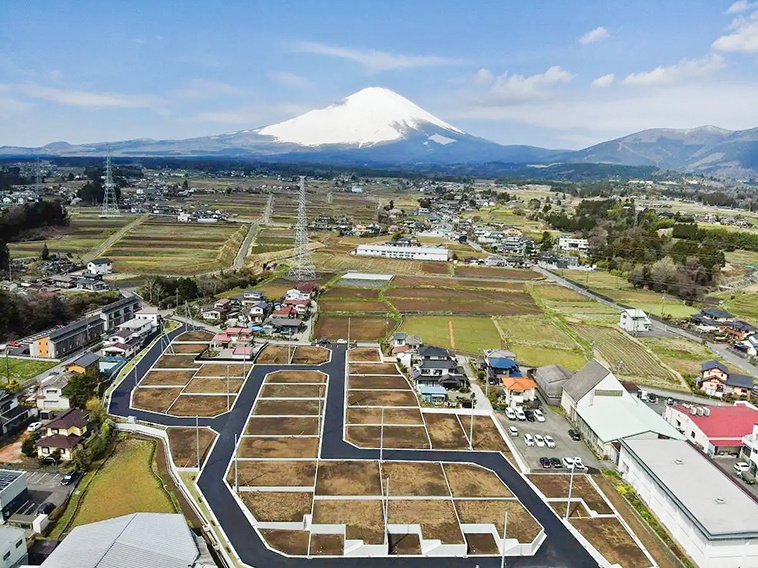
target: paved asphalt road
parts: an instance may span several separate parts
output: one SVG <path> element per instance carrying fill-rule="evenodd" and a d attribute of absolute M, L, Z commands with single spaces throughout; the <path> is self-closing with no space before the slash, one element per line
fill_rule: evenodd
<path fill-rule="evenodd" d="M 197 481 L 205 498 L 242 561 L 258 568 L 301 567 L 326 568 L 335 564 L 365 568 L 416 567 L 452 568 L 480 566 L 484 568 L 500 566 L 500 557 L 451 558 L 439 557 L 405 557 L 328 559 L 324 558 L 295 558 L 282 556 L 268 549 L 245 517 L 224 480 L 226 469 L 233 456 L 235 436 L 241 435 L 266 374 L 282 367 L 263 365 L 254 365 L 230 412 L 213 419 L 200 419 L 201 425 L 209 425 L 220 434 Z M 541 500 L 521 476 L 499 453 L 408 450 L 385 450 L 384 459 L 391 460 L 433 461 L 462 461 L 480 464 L 496 472 L 544 527 L 547 537 L 534 557 L 508 557 L 508 567 L 560 568 L 596 568 L 598 564 L 570 533 L 546 503 Z M 288 369 L 316 369 L 329 374 L 329 380 L 321 455 L 321 459 L 378 459 L 379 450 L 361 450 L 343 441 L 343 417 L 346 346 L 333 346 L 331 362 L 318 366 L 289 366 Z M 168 425 L 194 425 L 194 418 L 179 418 L 129 409 L 130 393 L 136 383 L 131 373 L 114 392 L 109 412 L 122 416 L 135 416 L 142 420 Z M 133 370 L 141 378 L 161 353 L 159 341 Z M 172 337 L 184 331 L 183 327 L 168 334 Z"/>

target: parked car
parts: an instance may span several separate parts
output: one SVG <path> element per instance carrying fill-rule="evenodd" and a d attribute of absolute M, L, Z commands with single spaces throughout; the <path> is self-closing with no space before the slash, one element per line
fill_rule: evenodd
<path fill-rule="evenodd" d="M 56 507 L 55 503 L 49 502 L 44 502 L 38 506 L 37 510 L 37 514 L 47 514 L 49 515 Z"/>
<path fill-rule="evenodd" d="M 69 485 L 73 483 L 80 477 L 81 473 L 77 470 L 74 470 L 64 475 L 61 479 L 60 485 L 65 486 Z"/>
<path fill-rule="evenodd" d="M 538 447 L 545 447 L 545 443 L 544 439 L 541 435 L 537 434 L 534 437 L 535 442 Z"/>
<path fill-rule="evenodd" d="M 574 458 L 568 457 L 563 457 L 562 460 L 563 464 L 566 468 L 570 469 L 574 468 Z"/>
<path fill-rule="evenodd" d="M 552 467 L 555 469 L 559 469 L 563 468 L 563 465 L 560 459 L 556 457 L 551 457 L 550 459 Z"/>
<path fill-rule="evenodd" d="M 508 406 L 505 410 L 505 414 L 508 419 L 511 420 L 516 420 L 517 418 L 516 413 L 513 408 L 509 407 Z"/>
<path fill-rule="evenodd" d="M 647 397 L 647 401 L 650 403 L 657 403 L 657 395 L 656 395 L 653 393 L 648 393 Z"/>
<path fill-rule="evenodd" d="M 581 435 L 579 431 L 575 429 L 570 429 L 569 428 L 568 433 L 571 439 L 575 441 L 580 441 L 581 439 Z"/>
<path fill-rule="evenodd" d="M 740 472 L 740 477 L 743 481 L 749 485 L 753 485 L 756 483 L 756 479 L 752 472 L 748 470 Z"/>
<path fill-rule="evenodd" d="M 551 436 L 547 435 L 545 436 L 544 437 L 545 445 L 549 448 L 555 448 L 556 444 L 554 440 Z"/>
<path fill-rule="evenodd" d="M 669 406 L 673 406 L 674 404 L 674 399 L 670 397 L 666 399 L 666 405 Z"/>
<path fill-rule="evenodd" d="M 750 469 L 750 465 L 748 463 L 744 462 L 738 462 L 733 465 L 733 468 L 738 475 L 745 471 L 747 471 Z"/>
<path fill-rule="evenodd" d="M 535 419 L 536 417 L 537 422 L 545 422 L 545 417 L 542 411 L 536 408 L 533 412 Z"/>
<path fill-rule="evenodd" d="M 27 431 L 30 432 L 35 432 L 42 428 L 42 423 L 40 422 L 33 422 L 27 427 Z"/>
<path fill-rule="evenodd" d="M 583 463 L 583 462 L 580 457 L 574 457 L 573 459 L 575 468 L 581 470 L 586 470 L 587 468 Z"/>
<path fill-rule="evenodd" d="M 530 410 L 525 410 L 524 413 L 527 421 L 531 422 L 535 422 L 536 420 L 534 413 Z"/>
<path fill-rule="evenodd" d="M 512 426 L 511 425 L 508 429 L 508 431 L 511 437 L 518 437 L 519 434 L 518 429 Z"/>
<path fill-rule="evenodd" d="M 526 416 L 524 412 L 521 408 L 516 408 L 515 411 L 517 419 L 521 421 L 526 421 Z"/>
<path fill-rule="evenodd" d="M 549 469 L 553 466 L 552 465 L 550 458 L 546 457 L 540 457 L 539 460 L 540 464 L 543 469 Z"/>
<path fill-rule="evenodd" d="M 528 433 L 525 433 L 523 437 L 525 443 L 528 447 L 532 447 L 536 444 L 532 435 Z"/>

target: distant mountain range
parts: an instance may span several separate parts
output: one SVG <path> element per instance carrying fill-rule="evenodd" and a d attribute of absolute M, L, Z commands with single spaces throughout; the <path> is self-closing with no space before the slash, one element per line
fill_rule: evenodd
<path fill-rule="evenodd" d="M 246 158 L 274 162 L 300 162 L 367 166 L 472 165 L 496 162 L 514 164 L 597 163 L 632 166 L 653 166 L 663 169 L 739 178 L 758 178 L 758 129 L 731 131 L 709 126 L 685 130 L 659 129 L 647 130 L 577 151 L 552 150 L 530 146 L 502 145 L 470 135 L 430 114 L 407 99 L 388 89 L 373 87 L 361 90 L 337 103 L 270 126 L 227 134 L 178 140 L 135 139 L 126 141 L 77 145 L 57 142 L 38 148 L 0 146 L 0 156 L 96 156 L 108 154 L 124 157 L 195 157 Z"/>

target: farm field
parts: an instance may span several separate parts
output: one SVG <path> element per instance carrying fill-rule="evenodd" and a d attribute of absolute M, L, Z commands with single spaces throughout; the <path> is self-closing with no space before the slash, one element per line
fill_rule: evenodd
<path fill-rule="evenodd" d="M 536 303 L 546 311 L 554 313 L 566 321 L 583 323 L 612 325 L 618 322 L 619 315 L 617 310 L 595 301 L 567 288 L 552 284 L 533 284 L 528 288 Z"/>
<path fill-rule="evenodd" d="M 382 339 L 392 332 L 396 324 L 395 320 L 391 318 L 363 316 L 353 317 L 342 316 L 320 315 L 315 325 L 313 333 L 313 338 L 348 339 L 348 320 L 350 320 L 350 340 L 365 341 L 374 341 Z"/>
<path fill-rule="evenodd" d="M 212 210 L 221 209 L 230 215 L 243 219 L 257 220 L 261 218 L 263 211 L 268 200 L 268 194 L 256 193 L 251 193 L 240 191 L 234 191 L 228 195 L 224 192 L 220 193 L 205 193 L 201 194 L 197 193 L 185 199 L 185 202 L 188 206 L 197 210 Z M 230 179 L 229 184 L 237 183 L 237 180 Z M 193 180 L 193 187 L 195 183 Z"/>
<path fill-rule="evenodd" d="M 144 274 L 153 273 L 183 275 L 201 273 L 223 268 L 231 264 L 248 231 L 247 224 L 208 224 L 182 223 L 164 218 L 150 217 L 147 221 L 133 228 L 102 255 L 113 259 L 115 269 L 121 272 Z"/>
<path fill-rule="evenodd" d="M 535 367 L 552 364 L 560 364 L 572 370 L 578 370 L 589 360 L 582 348 L 568 333 L 556 326 L 550 318 L 544 315 L 534 316 L 503 317 L 495 319 L 495 324 L 510 350 L 516 353 L 519 362 Z"/>
<path fill-rule="evenodd" d="M 501 338 L 495 325 L 490 317 L 408 315 L 404 317 L 400 329 L 410 334 L 420 336 L 425 343 L 447 348 L 453 348 L 460 351 L 480 354 L 482 349 L 499 348 L 502 344 Z"/>
<path fill-rule="evenodd" d="M 454 275 L 466 278 L 485 278 L 498 279 L 521 280 L 541 280 L 544 278 L 540 273 L 526 269 L 519 269 L 495 267 L 469 266 L 456 265 Z"/>
<path fill-rule="evenodd" d="M 56 366 L 56 362 L 52 362 L 39 360 L 23 359 L 8 357 L 3 357 L 0 361 L 0 379 L 6 383 L 10 380 L 16 381 L 22 383 Z"/>
<path fill-rule="evenodd" d="M 319 311 L 323 313 L 363 314 L 380 314 L 389 313 L 390 309 L 388 305 L 381 301 L 357 300 L 359 301 L 320 299 L 318 303 Z"/>
<path fill-rule="evenodd" d="M 642 337 L 637 338 L 667 365 L 686 378 L 694 378 L 698 376 L 701 363 L 712 359 L 720 360 L 721 359 L 706 346 L 691 340 L 680 337 Z"/>
<path fill-rule="evenodd" d="M 758 327 L 758 291 L 750 291 L 732 292 L 728 294 L 718 295 L 724 297 L 724 309 Z"/>

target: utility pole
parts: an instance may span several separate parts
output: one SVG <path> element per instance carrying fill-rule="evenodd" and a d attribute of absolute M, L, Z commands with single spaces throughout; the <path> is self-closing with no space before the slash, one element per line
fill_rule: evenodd
<path fill-rule="evenodd" d="M 226 369 L 226 383 L 227 413 L 230 409 L 230 397 L 229 376 L 229 367 L 227 364 Z"/>
<path fill-rule="evenodd" d="M 507 509 L 504 514 L 504 518 L 503 537 L 501 563 L 501 568 L 505 568 L 506 563 L 505 556 L 505 546 L 507 526 L 508 514 Z"/>
<path fill-rule="evenodd" d="M 384 409 L 382 406 L 381 411 L 380 442 L 380 465 L 383 461 L 383 443 L 384 421 Z"/>
<path fill-rule="evenodd" d="M 572 495 L 573 483 L 575 468 L 575 464 L 576 463 L 572 462 L 570 477 L 570 480 L 568 496 L 567 505 L 566 509 L 565 520 L 568 521 L 570 512 L 571 500 Z"/>
<path fill-rule="evenodd" d="M 235 489 L 235 493 L 239 493 L 238 476 L 238 456 L 237 441 L 239 435 L 235 434 L 234 443 L 234 471 Z"/>
<path fill-rule="evenodd" d="M 348 350 L 350 347 L 350 339 L 351 323 L 351 319 L 352 318 L 348 317 L 348 323 L 347 340 Z"/>
<path fill-rule="evenodd" d="M 200 453 L 199 430 L 199 416 L 196 416 L 196 448 L 197 464 L 198 472 L 200 469 Z"/>
<path fill-rule="evenodd" d="M 469 436 L 469 442 L 470 450 L 473 450 L 473 434 L 474 412 L 474 396 L 472 391 L 471 404 L 470 429 Z"/>

